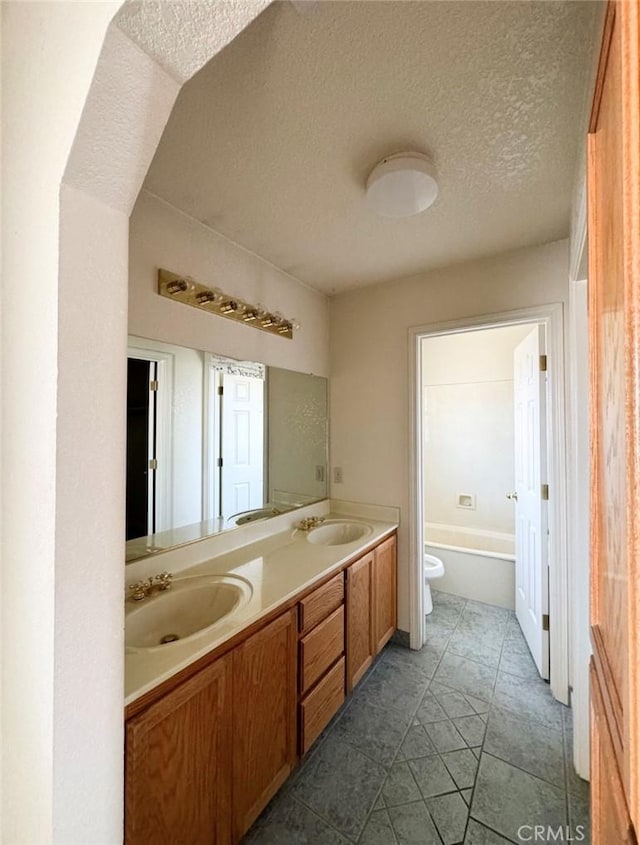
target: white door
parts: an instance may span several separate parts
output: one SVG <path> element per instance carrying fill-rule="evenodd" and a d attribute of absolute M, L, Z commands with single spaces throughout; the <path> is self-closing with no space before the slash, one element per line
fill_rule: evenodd
<path fill-rule="evenodd" d="M 264 380 L 260 378 L 223 373 L 222 414 L 222 444 L 221 448 L 222 468 L 222 516 L 226 519 L 237 513 L 262 506 L 264 495 Z"/>
<path fill-rule="evenodd" d="M 541 357 L 544 351 L 544 327 L 536 326 L 514 350 L 515 468 L 515 494 L 510 495 L 515 499 L 516 523 L 516 616 L 540 674 L 544 679 L 549 679 L 548 587 L 547 503 L 543 498 L 543 484 L 546 480 L 545 400 L 546 390 L 546 372 L 542 372 Z"/>

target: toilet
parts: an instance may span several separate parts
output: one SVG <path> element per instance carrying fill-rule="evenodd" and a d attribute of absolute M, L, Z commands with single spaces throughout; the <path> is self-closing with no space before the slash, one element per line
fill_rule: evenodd
<path fill-rule="evenodd" d="M 444 566 L 442 560 L 430 554 L 424 553 L 423 559 L 424 581 L 424 612 L 426 616 L 431 613 L 433 609 L 433 604 L 430 585 L 430 580 L 444 576 Z"/>

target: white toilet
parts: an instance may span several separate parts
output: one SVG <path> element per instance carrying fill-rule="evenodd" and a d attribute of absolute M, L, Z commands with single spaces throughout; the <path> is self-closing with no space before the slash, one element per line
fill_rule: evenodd
<path fill-rule="evenodd" d="M 430 554 L 424 553 L 423 559 L 424 581 L 424 612 L 426 616 L 431 613 L 433 609 L 433 604 L 430 585 L 430 580 L 444 576 L 444 566 L 442 560 Z"/>

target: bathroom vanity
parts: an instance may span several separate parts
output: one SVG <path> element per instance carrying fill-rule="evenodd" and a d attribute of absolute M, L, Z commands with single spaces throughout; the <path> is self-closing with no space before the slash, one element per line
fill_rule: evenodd
<path fill-rule="evenodd" d="M 348 520 L 338 515 L 310 532 L 289 529 L 176 573 L 172 590 L 195 589 L 199 579 L 237 579 L 244 584 L 243 600 L 218 623 L 202 633 L 160 646 L 128 646 L 126 660 L 125 841 L 130 845 L 153 842 L 237 844 L 340 708 L 396 629 L 396 523 L 373 520 Z M 127 617 L 139 612 L 128 600 Z M 169 595 L 160 594 L 149 600 L 159 604 Z"/>

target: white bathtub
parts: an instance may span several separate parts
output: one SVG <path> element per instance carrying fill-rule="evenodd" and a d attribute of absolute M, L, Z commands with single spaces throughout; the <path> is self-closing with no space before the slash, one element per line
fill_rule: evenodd
<path fill-rule="evenodd" d="M 433 523 L 424 523 L 424 551 L 441 559 L 446 571 L 442 578 L 433 581 L 431 587 L 468 598 L 513 609 L 515 596 L 515 536 L 507 534 Z"/>

